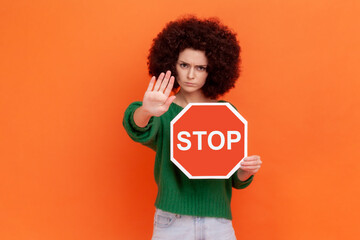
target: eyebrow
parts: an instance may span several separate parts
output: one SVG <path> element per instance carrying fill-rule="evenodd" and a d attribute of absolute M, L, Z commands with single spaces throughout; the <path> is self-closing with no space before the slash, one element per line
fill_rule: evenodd
<path fill-rule="evenodd" d="M 190 65 L 190 64 L 185 61 L 181 60 L 179 60 L 179 63 L 182 63 Z M 205 65 L 199 64 L 201 65 L 194 65 L 197 67 L 201 66 L 202 67 L 207 67 L 207 64 L 203 64 Z"/>

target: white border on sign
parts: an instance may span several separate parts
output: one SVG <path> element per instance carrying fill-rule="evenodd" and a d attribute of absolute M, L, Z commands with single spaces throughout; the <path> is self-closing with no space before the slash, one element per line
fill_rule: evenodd
<path fill-rule="evenodd" d="M 247 147 L 248 149 L 248 123 L 244 117 L 229 103 L 225 102 L 227 103 L 190 103 L 173 119 L 170 123 L 170 160 L 190 179 L 227 179 L 231 177 L 240 167 L 241 165 L 241 161 L 246 157 L 248 156 Z M 218 106 L 220 105 L 224 105 L 228 107 L 244 124 L 244 158 L 241 159 L 237 165 L 225 176 L 192 176 L 173 156 L 174 149 L 173 151 L 173 126 L 185 113 L 189 109 L 193 106 Z"/>

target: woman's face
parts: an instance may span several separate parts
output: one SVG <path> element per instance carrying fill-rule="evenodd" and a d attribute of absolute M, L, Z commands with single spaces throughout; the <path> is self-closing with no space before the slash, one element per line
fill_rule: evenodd
<path fill-rule="evenodd" d="M 206 81 L 208 75 L 207 68 L 208 61 L 204 51 L 196 50 L 188 48 L 179 53 L 178 60 L 176 64 L 177 75 L 176 79 L 181 88 L 181 91 L 189 93 L 193 93 L 201 90 Z"/>

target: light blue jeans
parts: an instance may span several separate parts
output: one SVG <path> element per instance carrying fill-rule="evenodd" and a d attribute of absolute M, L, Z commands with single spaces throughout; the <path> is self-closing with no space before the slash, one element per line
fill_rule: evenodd
<path fill-rule="evenodd" d="M 152 240 L 236 240 L 235 232 L 234 231 L 231 220 L 223 218 L 205 217 L 199 217 L 184 215 L 180 215 L 168 212 L 156 208 L 154 219 L 154 228 L 153 233 Z"/>

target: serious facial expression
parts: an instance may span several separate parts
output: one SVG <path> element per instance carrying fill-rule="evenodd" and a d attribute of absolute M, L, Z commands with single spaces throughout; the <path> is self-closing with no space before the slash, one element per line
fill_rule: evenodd
<path fill-rule="evenodd" d="M 176 64 L 177 75 L 176 79 L 181 88 L 181 91 L 184 91 L 190 93 L 196 92 L 201 90 L 205 83 L 208 75 L 207 68 L 208 61 L 204 51 L 196 50 L 188 48 L 179 53 L 178 60 Z"/>

